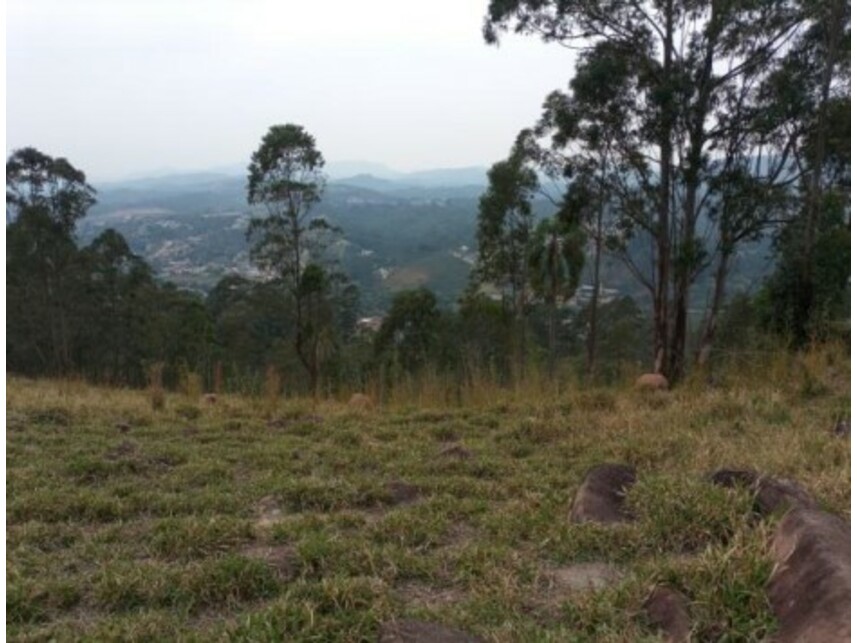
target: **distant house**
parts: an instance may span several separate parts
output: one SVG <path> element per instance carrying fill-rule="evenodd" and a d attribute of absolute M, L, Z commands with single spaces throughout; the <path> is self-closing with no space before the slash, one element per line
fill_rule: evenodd
<path fill-rule="evenodd" d="M 579 286 L 573 297 L 568 300 L 565 304 L 566 308 L 577 309 L 590 305 L 594 289 L 594 285 L 584 284 Z M 599 305 L 607 304 L 613 301 L 620 295 L 618 289 L 607 288 L 603 286 L 599 290 L 599 296 L 598 301 Z"/>
<path fill-rule="evenodd" d="M 358 319 L 356 325 L 357 331 L 361 333 L 377 333 L 380 329 L 384 318 L 381 316 L 371 316 Z"/>

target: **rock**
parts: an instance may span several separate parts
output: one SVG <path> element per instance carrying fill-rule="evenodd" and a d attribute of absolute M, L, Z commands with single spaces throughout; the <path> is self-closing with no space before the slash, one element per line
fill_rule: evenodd
<path fill-rule="evenodd" d="M 484 639 L 466 633 L 441 624 L 408 619 L 382 624 L 379 634 L 379 643 L 482 643 Z"/>
<path fill-rule="evenodd" d="M 744 487 L 751 487 L 759 478 L 759 473 L 749 470 L 721 469 L 709 475 L 709 479 L 713 484 L 727 488 Z"/>
<path fill-rule="evenodd" d="M 671 643 L 684 643 L 690 641 L 691 625 L 688 609 L 688 599 L 681 593 L 671 588 L 663 586 L 656 586 L 645 602 L 643 608 L 651 625 L 661 631 L 665 640 Z"/>
<path fill-rule="evenodd" d="M 748 488 L 754 495 L 754 510 L 762 516 L 766 516 L 777 511 L 797 507 L 816 507 L 817 503 L 809 491 L 797 482 L 791 479 L 766 476 L 750 470 L 742 470 L 722 469 L 710 474 L 709 479 L 713 484 L 729 488 L 742 487 Z"/>
<path fill-rule="evenodd" d="M 348 403 L 348 407 L 353 410 L 360 411 L 371 411 L 374 407 L 374 402 L 370 396 L 360 393 L 356 393 L 351 396 Z"/>
<path fill-rule="evenodd" d="M 618 464 L 600 464 L 589 470 L 575 496 L 570 511 L 570 521 L 575 522 L 587 522 L 612 523 L 625 522 L 633 517 L 624 508 L 625 493 L 636 481 L 635 470 L 630 466 Z"/>
<path fill-rule="evenodd" d="M 763 476 L 758 479 L 754 486 L 755 495 L 754 506 L 755 510 L 762 515 L 766 516 L 778 511 L 801 507 L 806 508 L 817 508 L 817 502 L 810 493 L 803 486 L 791 479 Z"/>
<path fill-rule="evenodd" d="M 439 452 L 439 455 L 446 457 L 459 459 L 462 460 L 466 460 L 472 458 L 473 456 L 472 452 L 463 446 L 456 444 L 453 444 L 442 447 Z"/>
<path fill-rule="evenodd" d="M 767 586 L 768 599 L 780 624 L 773 640 L 779 643 L 838 643 L 850 640 L 850 527 L 844 520 L 832 514 L 815 509 L 802 507 L 790 510 L 780 522 L 772 540 L 771 549 L 775 567 Z"/>
<path fill-rule="evenodd" d="M 839 437 L 850 438 L 850 418 L 845 420 L 839 420 L 834 427 L 833 431 L 834 435 Z"/>
<path fill-rule="evenodd" d="M 556 585 L 573 592 L 597 590 L 603 589 L 622 579 L 622 573 L 610 565 L 599 562 L 590 562 L 571 565 L 553 570 L 551 575 Z"/>
<path fill-rule="evenodd" d="M 416 501 L 420 497 L 420 492 L 417 487 L 401 481 L 391 481 L 386 486 L 387 491 L 393 504 L 397 505 L 402 504 L 409 504 Z"/>
<path fill-rule="evenodd" d="M 639 390 L 667 390 L 669 387 L 669 383 L 666 377 L 659 373 L 648 373 L 640 376 L 635 383 L 635 388 Z"/>

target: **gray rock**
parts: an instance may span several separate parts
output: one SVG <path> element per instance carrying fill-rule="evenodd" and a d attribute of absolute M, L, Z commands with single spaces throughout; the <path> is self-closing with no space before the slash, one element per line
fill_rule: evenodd
<path fill-rule="evenodd" d="M 816 508 L 818 504 L 808 490 L 794 480 L 783 478 L 776 478 L 768 476 L 759 478 L 754 486 L 755 495 L 754 508 L 761 514 L 766 516 L 779 511 L 800 507 L 805 508 Z"/>
<path fill-rule="evenodd" d="M 630 466 L 618 464 L 601 464 L 590 469 L 586 475 L 572 502 L 569 517 L 571 521 L 576 523 L 585 522 L 614 523 L 625 522 L 633 518 L 624 506 L 625 494 L 636 482 L 635 470 Z"/>
<path fill-rule="evenodd" d="M 774 639 L 777 643 L 836 643 L 850 641 L 850 527 L 844 520 L 832 514 L 815 509 L 799 507 L 788 512 L 781 521 L 773 537 L 771 551 L 776 565 L 767 586 L 768 599 L 780 624 Z"/>
<path fill-rule="evenodd" d="M 779 511 L 786 510 L 795 507 L 816 507 L 817 503 L 810 492 L 798 482 L 790 479 L 763 475 L 751 470 L 721 469 L 709 475 L 709 480 L 714 484 L 728 488 L 743 487 L 749 489 L 754 495 L 754 510 L 763 517 Z"/>
<path fill-rule="evenodd" d="M 658 629 L 668 643 L 684 643 L 690 641 L 691 623 L 688 611 L 688 599 L 681 593 L 671 588 L 663 586 L 659 586 L 654 589 L 645 602 L 643 607 L 651 625 Z"/>

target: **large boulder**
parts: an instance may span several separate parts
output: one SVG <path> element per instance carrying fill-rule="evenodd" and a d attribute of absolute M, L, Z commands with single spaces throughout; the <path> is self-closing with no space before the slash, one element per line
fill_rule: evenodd
<path fill-rule="evenodd" d="M 627 521 L 633 517 L 626 510 L 624 504 L 626 492 L 636 483 L 636 473 L 632 467 L 620 464 L 602 464 L 589 469 L 572 502 L 569 517 L 572 522 L 578 523 L 582 522 L 615 523 Z"/>
<path fill-rule="evenodd" d="M 838 643 L 850 640 L 850 527 L 844 520 L 832 514 L 811 508 L 795 508 L 788 512 L 781 521 L 772 539 L 771 551 L 775 562 L 775 567 L 767 587 L 768 598 L 780 625 L 773 639 L 778 643 Z"/>
<path fill-rule="evenodd" d="M 669 387 L 669 382 L 665 376 L 659 373 L 647 373 L 638 377 L 635 383 L 635 389 L 640 390 L 667 390 Z"/>

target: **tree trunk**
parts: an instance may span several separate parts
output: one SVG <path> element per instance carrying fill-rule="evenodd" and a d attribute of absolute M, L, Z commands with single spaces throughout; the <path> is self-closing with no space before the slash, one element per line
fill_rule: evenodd
<path fill-rule="evenodd" d="M 587 338 L 587 356 L 586 369 L 587 377 L 590 381 L 594 380 L 596 361 L 598 318 L 598 305 L 600 294 L 600 270 L 602 246 L 603 200 L 603 189 L 602 191 L 602 201 L 599 205 L 596 222 L 594 269 L 594 277 L 593 290 L 590 305 L 590 311 L 589 330 Z"/>
<path fill-rule="evenodd" d="M 549 355 L 548 367 L 550 377 L 554 378 L 556 371 L 557 333 L 557 303 L 555 297 L 551 297 L 549 302 L 548 317 L 548 333 Z"/>
<path fill-rule="evenodd" d="M 726 277 L 728 273 L 728 264 L 732 251 L 723 249 L 721 253 L 715 277 L 715 286 L 711 306 L 703 327 L 696 357 L 696 363 L 698 367 L 703 368 L 708 364 L 717 330 L 718 317 L 725 293 Z"/>
<path fill-rule="evenodd" d="M 679 252 L 674 291 L 674 319 L 670 366 L 668 370 L 668 379 L 672 382 L 678 381 L 684 376 L 690 289 L 697 267 L 695 252 L 697 213 L 697 197 L 703 170 L 703 152 L 706 140 L 705 119 L 710 110 L 711 84 L 715 44 L 719 34 L 719 20 L 712 14 L 711 21 L 712 28 L 707 35 L 706 53 L 699 84 L 699 95 L 696 102 L 691 105 L 692 120 L 689 136 L 690 149 L 688 154 Z M 726 262 L 721 267 L 726 268 Z"/>
<path fill-rule="evenodd" d="M 797 324 L 798 339 L 801 343 L 808 339 L 807 335 L 809 322 L 814 304 L 814 273 L 813 256 L 816 243 L 818 223 L 820 216 L 822 196 L 823 166 L 826 149 L 826 135 L 829 116 L 829 99 L 836 57 L 836 29 L 842 18 L 838 9 L 845 4 L 835 1 L 824 7 L 826 14 L 824 18 L 826 55 L 822 75 L 821 95 L 816 133 L 812 158 L 811 172 L 802 257 L 798 282 L 800 307 L 800 317 Z"/>
<path fill-rule="evenodd" d="M 669 333 L 669 295 L 671 250 L 670 227 L 672 176 L 672 129 L 674 117 L 669 88 L 671 82 L 673 63 L 673 33 L 674 29 L 673 0 L 667 0 L 665 8 L 666 18 L 665 33 L 662 41 L 663 53 L 662 85 L 665 89 L 664 93 L 659 136 L 660 162 L 658 219 L 656 241 L 656 277 L 653 306 L 654 356 L 654 372 L 659 373 L 664 371 L 668 365 Z"/>

